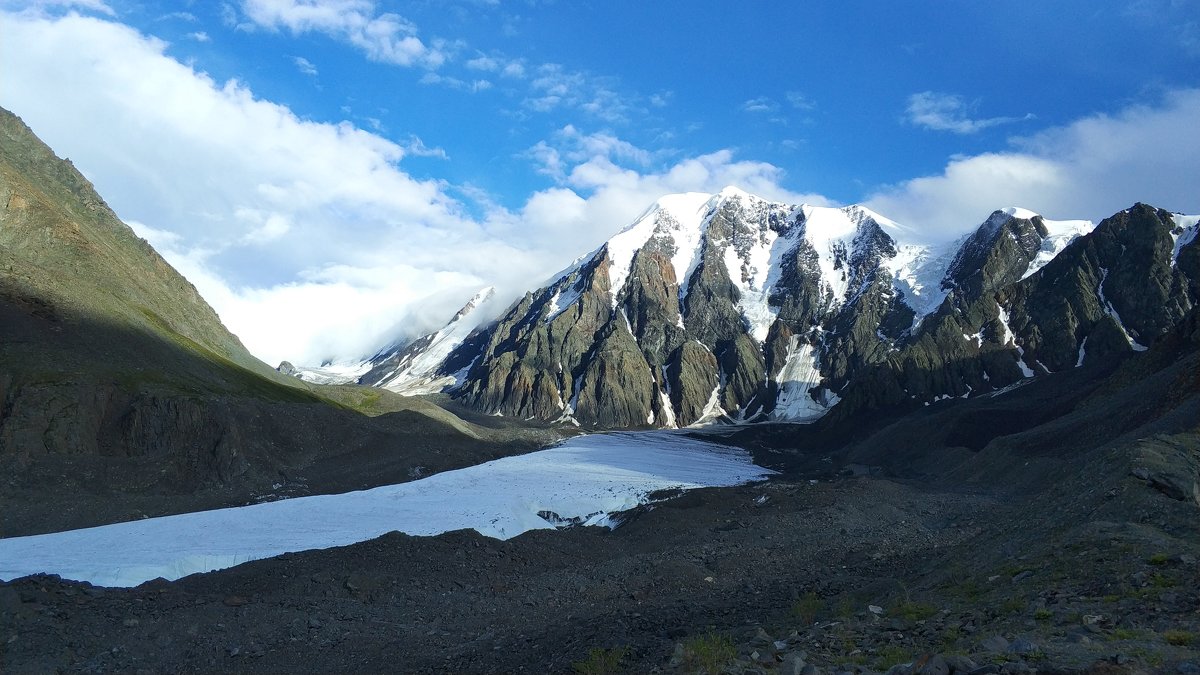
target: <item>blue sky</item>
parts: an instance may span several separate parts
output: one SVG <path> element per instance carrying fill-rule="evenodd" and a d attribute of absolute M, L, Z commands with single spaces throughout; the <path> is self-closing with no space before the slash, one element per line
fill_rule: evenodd
<path fill-rule="evenodd" d="M 480 286 L 495 284 L 508 299 L 612 235 L 663 192 L 715 191 L 728 182 L 777 200 L 841 204 L 863 202 L 935 240 L 963 232 L 1001 206 L 1021 205 L 1054 218 L 1101 218 L 1138 200 L 1189 213 L 1200 211 L 1200 7 L 1195 1 L 1057 2 L 375 2 L 371 0 L 241 0 L 225 2 L 61 1 L 0 3 L 0 104 L 22 116 L 58 153 L 72 158 L 116 210 L 190 278 L 252 350 L 267 361 L 344 358 L 440 323 Z"/>
<path fill-rule="evenodd" d="M 940 170 L 949 155 L 1005 148 L 1007 138 L 1153 97 L 1166 88 L 1200 84 L 1200 11 L 1195 3 L 1163 2 L 1108 3 L 678 2 L 377 3 L 373 15 L 394 12 L 412 24 L 412 35 L 445 58 L 436 66 L 401 67 L 377 59 L 327 30 L 292 31 L 284 23 L 265 29 L 240 13 L 230 26 L 230 5 L 199 3 L 172 15 L 176 3 L 109 3 L 128 24 L 172 42 L 169 53 L 223 80 L 237 78 L 263 98 L 284 103 L 302 117 L 327 121 L 347 120 L 401 142 L 414 134 L 452 159 L 416 158 L 406 166 L 415 175 L 477 186 L 511 208 L 550 182 L 531 169 L 527 150 L 569 124 L 586 133 L 607 131 L 653 154 L 649 166 L 728 147 L 785 169 L 788 187 L 849 203 L 862 200 L 876 187 Z M 931 91 L 949 119 L 985 121 L 980 130 L 964 133 L 912 121 L 910 96 Z M 555 85 L 565 88 L 560 101 L 552 101 Z M 202 43 L 188 37 L 199 31 L 210 38 Z"/>

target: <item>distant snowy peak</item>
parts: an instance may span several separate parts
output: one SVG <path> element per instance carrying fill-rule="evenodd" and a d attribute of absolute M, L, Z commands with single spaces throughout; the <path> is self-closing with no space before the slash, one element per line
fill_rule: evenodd
<path fill-rule="evenodd" d="M 779 203 L 730 187 L 715 193 L 682 193 L 661 197 L 622 231 L 498 313 L 487 289 L 465 305 L 441 330 L 375 356 L 357 381 L 408 394 L 445 392 L 464 405 L 487 414 L 600 428 L 679 427 L 723 421 L 813 421 L 839 405 L 845 410 L 878 404 L 881 396 L 927 403 L 996 390 L 1026 377 L 1087 362 L 1147 344 L 1170 322 L 1154 317 L 1159 308 L 1191 305 L 1137 302 L 1142 267 L 1171 263 L 1184 278 L 1200 277 L 1199 217 L 1174 215 L 1141 204 L 1096 226 L 1084 220 L 1053 221 L 1019 206 L 997 209 L 956 240 L 931 241 L 928 234 L 858 205 L 839 207 Z M 1097 282 L 1112 313 L 1062 318 L 1046 307 L 1092 307 L 1096 301 L 1062 302 L 1075 286 L 1055 282 L 1074 267 L 1113 270 L 1112 283 Z M 1158 263 L 1134 257 L 1136 237 L 1156 236 Z M 884 391 L 873 389 L 873 376 L 896 377 L 896 385 Z M 1038 335 L 1075 326 L 1051 343 Z M 1110 324 L 1127 328 L 1128 340 L 1105 329 Z M 311 377 L 340 375 L 327 367 Z M 1174 251 L 1161 244 L 1169 229 Z"/>
<path fill-rule="evenodd" d="M 601 247 L 564 270 L 558 280 L 578 271 L 584 263 L 608 255 L 610 302 L 615 310 L 638 251 L 653 250 L 668 255 L 680 295 L 680 304 L 686 302 L 692 278 L 705 256 L 720 250 L 730 281 L 740 295 L 739 308 L 755 339 L 762 341 L 775 317 L 769 303 L 782 259 L 804 245 L 816 255 L 820 276 L 836 304 L 845 301 L 853 277 L 852 262 L 864 261 L 878 262 L 897 256 L 896 241 L 911 237 L 909 229 L 862 206 L 824 207 L 804 204 L 790 205 L 757 197 L 735 187 L 727 187 L 717 193 L 683 193 L 664 196 Z M 910 259 L 922 258 L 918 250 L 911 251 Z M 559 310 L 566 305 L 557 297 Z"/>
<path fill-rule="evenodd" d="M 705 193 L 683 193 L 664 196 L 658 200 L 633 223 L 606 242 L 593 256 L 606 252 L 610 263 L 609 273 L 612 307 L 617 306 L 617 293 L 629 275 L 634 255 L 652 241 L 668 253 L 677 283 L 683 286 L 698 262 L 701 239 L 707 224 L 707 216 L 711 213 L 714 201 L 718 196 Z"/>
<path fill-rule="evenodd" d="M 476 310 L 495 297 L 496 290 L 494 286 L 489 286 L 482 289 L 455 314 L 448 323 L 448 326 L 462 323 L 466 323 L 467 319 L 475 314 Z"/>
<path fill-rule="evenodd" d="M 953 291 L 970 298 L 1031 276 L 1052 260 L 1077 238 L 1092 231 L 1095 227 L 1090 221 L 1080 220 L 1057 221 L 1049 220 L 1030 210 L 1018 207 L 1009 207 L 994 211 L 973 233 L 967 236 L 955 254 L 940 285 L 945 292 Z"/>
<path fill-rule="evenodd" d="M 495 288 L 490 286 L 480 290 L 439 330 L 410 341 L 400 340 L 391 343 L 368 358 L 343 362 L 324 363 L 319 366 L 295 366 L 285 360 L 276 370 L 315 384 L 359 384 L 384 388 L 406 395 L 438 393 L 459 383 L 454 374 L 441 373 L 440 368 L 447 362 L 447 357 L 467 339 L 479 325 L 491 319 L 494 312 Z"/>
<path fill-rule="evenodd" d="M 1095 229 L 1095 224 L 1089 220 L 1072 220 L 1056 221 L 1041 219 L 1048 232 L 1036 256 L 1030 263 L 1022 278 L 1030 276 L 1042 268 L 1079 237 L 1089 234 Z"/>
<path fill-rule="evenodd" d="M 325 385 L 355 384 L 361 376 L 371 368 L 370 363 L 366 361 L 340 362 L 330 362 L 317 366 L 295 366 L 285 360 L 275 369 L 281 373 L 293 376 L 310 383 Z"/>
<path fill-rule="evenodd" d="M 359 384 L 376 386 L 407 395 L 437 393 L 458 383 L 458 378 L 453 374 L 443 374 L 438 371 L 448 357 L 479 325 L 490 317 L 486 309 L 495 295 L 494 287 L 483 288 L 457 312 L 444 327 L 433 333 L 425 335 L 398 349 L 376 355 L 371 361 L 371 367 L 359 377 Z"/>

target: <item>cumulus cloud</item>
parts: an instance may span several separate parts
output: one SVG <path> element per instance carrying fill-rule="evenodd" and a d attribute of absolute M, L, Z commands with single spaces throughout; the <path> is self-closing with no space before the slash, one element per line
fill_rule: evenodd
<path fill-rule="evenodd" d="M 497 59 L 483 55 L 469 60 L 465 64 L 467 68 L 489 72 L 494 72 L 500 68 L 500 64 Z"/>
<path fill-rule="evenodd" d="M 257 98 L 239 81 L 218 82 L 164 55 L 165 44 L 115 23 L 75 15 L 54 19 L 6 14 L 0 24 L 0 65 L 4 82 L 3 104 L 24 118 L 51 147 L 69 155 L 122 217 L 145 224 L 142 229 L 198 287 L 255 354 L 271 362 L 286 358 L 304 361 L 339 355 L 320 352 L 319 345 L 368 350 L 385 337 L 376 331 L 395 326 L 424 292 L 414 279 L 429 278 L 468 297 L 490 277 L 490 260 L 451 254 L 454 249 L 472 245 L 521 260 L 506 244 L 489 239 L 437 182 L 416 180 L 399 167 L 408 154 L 444 155 L 413 136 L 405 146 L 346 124 L 323 124 L 302 120 L 285 107 Z M 373 305 L 383 318 L 358 325 L 358 315 Z M 301 303 L 296 286 L 327 288 Z M 348 271 L 361 268 L 377 280 L 370 286 Z M 342 326 L 336 340 L 325 334 L 333 324 Z M 88 110 L 86 126 L 72 112 Z M 399 287 L 392 277 L 410 280 Z"/>
<path fill-rule="evenodd" d="M 969 116 L 974 106 L 964 101 L 960 96 L 944 93 L 926 91 L 913 94 L 909 97 L 906 110 L 906 118 L 909 123 L 931 130 L 946 131 L 963 135 L 976 133 L 990 127 L 1033 118 L 1032 113 L 1019 117 L 998 117 L 974 119 Z"/>
<path fill-rule="evenodd" d="M 241 7 L 245 15 L 253 25 L 270 30 L 286 29 L 293 34 L 318 32 L 346 42 L 360 49 L 372 60 L 404 66 L 422 65 L 432 67 L 440 66 L 446 59 L 446 53 L 435 46 L 426 45 L 417 35 L 417 27 L 406 19 L 394 13 L 378 13 L 375 1 L 367 0 L 243 0 Z"/>
<path fill-rule="evenodd" d="M 0 13 L 0 103 L 20 115 L 51 147 L 74 161 L 113 207 L 190 279 L 252 352 L 272 365 L 285 359 L 301 364 L 361 356 L 398 337 L 413 337 L 440 325 L 482 286 L 495 285 L 510 300 L 619 230 L 662 193 L 692 190 L 714 191 L 732 183 L 777 199 L 803 200 L 779 187 L 782 172 L 770 164 L 737 160 L 728 150 L 662 164 L 661 158 L 609 133 L 588 133 L 570 125 L 551 136 L 544 147 L 559 157 L 557 184 L 533 194 L 517 208 L 503 208 L 476 190 L 413 177 L 403 169 L 407 157 L 444 157 L 444 151 L 410 135 L 398 142 L 345 123 L 320 123 L 300 118 L 286 107 L 260 98 L 236 79 L 220 83 L 165 54 L 167 44 L 115 22 L 75 15 L 60 17 Z M 474 208 L 451 196 L 450 191 L 468 195 Z M 87 110 L 87 124 L 80 124 L 79 110 Z"/>
<path fill-rule="evenodd" d="M 781 186 L 784 175 L 781 169 L 769 163 L 737 159 L 731 150 L 725 149 L 703 155 L 661 163 L 658 156 L 607 133 L 584 134 L 570 125 L 531 149 L 529 156 L 557 178 L 559 186 L 535 193 L 518 212 L 499 211 L 490 216 L 488 229 L 497 232 L 512 232 L 514 237 L 523 231 L 536 238 L 548 241 L 547 252 L 557 251 L 556 260 L 568 261 L 601 244 L 623 226 L 633 221 L 646 207 L 665 194 L 694 191 L 714 193 L 727 186 L 734 185 L 765 198 L 789 203 L 832 204 L 822 195 L 796 193 Z"/>
<path fill-rule="evenodd" d="M 870 207 L 900 222 L 919 228 L 932 238 L 963 231 L 981 222 L 992 209 L 1008 206 L 1024 206 L 1052 219 L 1086 218 L 1097 221 L 1139 201 L 1176 211 L 1200 212 L 1200 193 L 1196 189 L 1196 176 L 1200 176 L 1200 110 L 1200 88 L 1169 91 L 1155 102 L 1131 105 L 1114 114 L 1097 114 L 1029 136 L 1010 139 L 1012 150 L 953 158 L 940 174 L 912 179 L 873 193 L 866 201 Z"/>

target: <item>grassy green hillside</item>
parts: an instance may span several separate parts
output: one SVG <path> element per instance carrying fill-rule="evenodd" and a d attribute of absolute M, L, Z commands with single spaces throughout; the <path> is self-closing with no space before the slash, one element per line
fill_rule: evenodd
<path fill-rule="evenodd" d="M 0 537 L 98 524 L 129 518 L 244 503 L 248 500 L 346 490 L 398 482 L 532 448 L 553 438 L 553 433 L 515 428 L 491 429 L 467 422 L 429 402 L 362 387 L 321 387 L 279 374 L 252 356 L 186 279 L 118 218 L 70 162 L 59 159 L 19 118 L 0 108 L 0 477 Z"/>
<path fill-rule="evenodd" d="M 314 400 L 314 396 L 292 378 L 286 378 L 253 357 L 223 325 L 195 288 L 119 219 L 69 161 L 60 160 L 18 117 L 0 108 L 0 300 L 11 312 L 27 314 L 27 321 L 12 318 L 0 327 L 0 358 L 6 370 L 31 380 L 86 376 L 110 379 L 132 388 L 153 384 L 205 392 L 248 394 L 287 400 Z"/>

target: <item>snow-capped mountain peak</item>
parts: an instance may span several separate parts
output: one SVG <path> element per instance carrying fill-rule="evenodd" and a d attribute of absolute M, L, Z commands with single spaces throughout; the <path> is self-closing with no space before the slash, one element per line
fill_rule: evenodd
<path fill-rule="evenodd" d="M 490 317 L 485 308 L 495 296 L 495 288 L 490 286 L 479 290 L 450 320 L 444 327 L 437 331 L 419 338 L 401 348 L 378 354 L 371 361 L 372 367 L 359 378 L 359 383 L 377 386 L 407 395 L 439 392 L 458 383 L 458 375 L 438 373 L 439 369 L 453 350 L 460 346 L 478 326 Z"/>
<path fill-rule="evenodd" d="M 682 193 L 662 197 L 625 228 L 476 331 L 475 326 L 492 317 L 482 297 L 468 304 L 445 328 L 379 358 L 359 381 L 409 393 L 447 391 L 463 404 L 486 413 L 604 427 L 679 426 L 723 420 L 812 421 L 843 399 L 861 405 L 878 394 L 853 389 L 862 375 L 906 363 L 898 385 L 885 393 L 925 402 L 997 389 L 1029 376 L 1034 365 L 1042 372 L 1103 357 L 1104 350 L 1146 343 L 1162 326 L 1142 304 L 1120 299 L 1112 283 L 1095 285 L 1131 340 L 1106 339 L 1104 318 L 1090 310 L 1094 302 L 1075 299 L 1082 312 L 1052 324 L 1029 312 L 1030 297 L 1068 292 L 1056 279 L 1090 256 L 1081 280 L 1102 267 L 1124 286 L 1137 286 L 1137 279 L 1122 271 L 1121 255 L 1095 243 L 1073 248 L 1070 243 L 1097 228 L 1087 220 L 1052 221 L 1019 206 L 997 209 L 961 237 L 930 243 L 928 234 L 858 205 L 834 207 L 772 202 L 731 187 L 716 193 Z M 1185 276 L 1200 265 L 1195 239 L 1200 220 L 1139 205 L 1112 218 L 1106 236 L 1173 238 L 1171 261 L 1158 245 L 1162 265 L 1179 266 Z M 1051 345 L 1039 335 L 1071 328 Z M 1093 332 L 1086 351 L 1065 353 Z"/>
<path fill-rule="evenodd" d="M 1031 220 L 1036 217 L 1039 217 L 1039 214 L 1027 209 L 1021 207 L 1011 206 L 1000 209 L 999 212 L 1011 217 L 1026 220 Z"/>
<path fill-rule="evenodd" d="M 635 222 L 610 239 L 600 250 L 606 250 L 610 262 L 609 273 L 612 305 L 615 309 L 618 301 L 617 296 L 630 272 L 634 255 L 653 239 L 670 252 L 671 264 L 677 283 L 685 284 L 698 259 L 700 242 L 706 226 L 705 216 L 710 212 L 715 196 L 705 193 L 682 193 L 663 196 Z"/>

